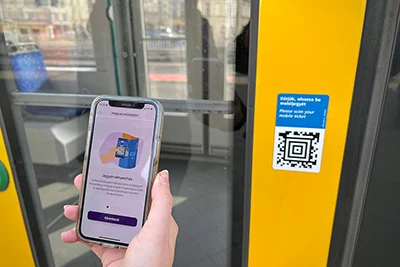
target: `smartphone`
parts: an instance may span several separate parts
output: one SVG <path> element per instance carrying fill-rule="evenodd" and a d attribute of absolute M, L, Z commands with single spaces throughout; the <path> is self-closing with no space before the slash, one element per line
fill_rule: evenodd
<path fill-rule="evenodd" d="M 125 157 L 125 154 L 127 150 L 126 147 L 127 149 L 128 140 L 122 138 L 118 138 L 117 146 L 117 150 L 115 154 L 116 157 L 123 158 Z"/>
<path fill-rule="evenodd" d="M 80 196 L 79 207 L 79 214 L 76 228 L 78 237 L 85 242 L 113 248 L 126 248 L 134 236 L 139 233 L 148 215 L 151 187 L 158 169 L 158 161 L 160 150 L 163 121 L 163 107 L 157 100 L 127 97 L 100 96 L 93 101 L 90 113 L 87 142 L 83 168 L 83 184 Z"/>

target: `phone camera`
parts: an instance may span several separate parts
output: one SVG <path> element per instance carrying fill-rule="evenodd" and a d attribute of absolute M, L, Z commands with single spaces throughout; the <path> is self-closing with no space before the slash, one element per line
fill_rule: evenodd
<path fill-rule="evenodd" d="M 106 207 L 107 208 L 109 208 L 108 204 Z"/>

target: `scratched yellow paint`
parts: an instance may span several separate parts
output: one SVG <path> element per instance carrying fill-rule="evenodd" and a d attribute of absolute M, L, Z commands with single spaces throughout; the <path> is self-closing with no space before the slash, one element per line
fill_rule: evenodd
<path fill-rule="evenodd" d="M 23 218 L 17 193 L 15 186 L 5 145 L 2 133 L 0 128 L 0 160 L 5 166 L 8 172 L 10 180 L 8 187 L 5 191 L 0 192 L 0 212 L 1 216 L 0 225 L 0 266 L 21 266 L 26 267 L 35 266 Z"/>
<path fill-rule="evenodd" d="M 366 0 L 305 0 L 301 1 L 275 0 L 261 0 L 258 40 L 254 137 L 249 256 L 249 266 L 278 267 L 319 267 L 326 266 L 328 256 L 336 202 L 356 71 L 366 4 Z M 329 95 L 330 99 L 321 172 L 317 174 L 273 170 L 272 165 L 274 134 L 277 98 L 278 93 L 321 94 Z"/>

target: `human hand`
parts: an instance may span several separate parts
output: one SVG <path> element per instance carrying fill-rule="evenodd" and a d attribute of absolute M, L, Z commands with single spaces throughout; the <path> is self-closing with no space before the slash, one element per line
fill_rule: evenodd
<path fill-rule="evenodd" d="M 171 267 L 173 263 L 178 227 L 172 215 L 172 207 L 173 201 L 169 181 L 169 175 L 168 171 L 162 171 L 157 176 L 154 182 L 152 190 L 152 202 L 148 218 L 140 232 L 131 241 L 127 250 L 106 248 L 98 245 L 87 244 L 92 250 L 101 260 L 104 267 Z M 61 234 L 62 241 L 66 243 L 74 243 L 79 241 L 75 228 Z M 64 207 L 64 214 L 68 219 L 77 220 L 78 216 L 78 206 L 74 205 L 68 205 Z M 73 182 L 80 191 L 82 186 L 82 175 L 78 175 Z"/>
<path fill-rule="evenodd" d="M 117 147 L 112 147 L 109 151 L 104 154 L 100 156 L 100 159 L 103 164 L 105 164 L 115 159 L 115 154 L 117 151 L 118 150 Z"/>

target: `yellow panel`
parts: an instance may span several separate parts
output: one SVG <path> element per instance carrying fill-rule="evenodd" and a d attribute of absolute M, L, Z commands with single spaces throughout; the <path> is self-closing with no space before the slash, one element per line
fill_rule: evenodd
<path fill-rule="evenodd" d="M 23 218 L 17 193 L 14 182 L 6 149 L 1 130 L 0 131 L 0 160 L 5 166 L 8 172 L 10 180 L 8 187 L 5 191 L 0 192 L 0 211 L 2 219 L 0 221 L 0 252 L 1 256 L 0 263 L 1 266 L 25 266 L 23 267 L 35 266 Z"/>
<path fill-rule="evenodd" d="M 259 266 L 318 267 L 326 266 L 328 255 L 335 208 L 354 84 L 366 4 L 366 0 L 305 0 L 301 1 L 275 0 L 262 0 L 260 6 L 258 53 L 257 65 L 253 161 L 249 257 L 249 267 Z M 321 171 L 316 174 L 297 172 L 277 171 L 272 168 L 273 147 L 277 97 L 279 93 L 326 94 L 330 96 L 330 100 Z"/>

